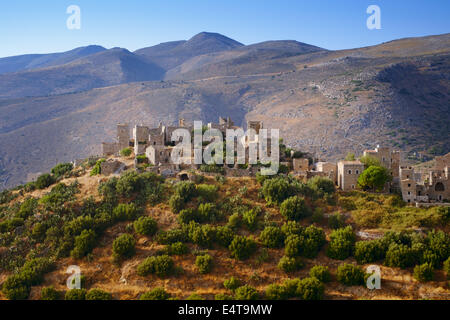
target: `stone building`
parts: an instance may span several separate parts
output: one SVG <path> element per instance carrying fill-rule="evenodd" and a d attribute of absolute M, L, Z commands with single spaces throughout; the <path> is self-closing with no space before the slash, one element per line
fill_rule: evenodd
<path fill-rule="evenodd" d="M 306 173 L 308 170 L 309 172 L 309 159 L 305 158 L 294 158 L 292 162 L 293 169 L 294 173 Z"/>
<path fill-rule="evenodd" d="M 118 154 L 121 150 L 130 146 L 130 132 L 128 124 L 118 124 L 117 127 L 117 142 L 113 142 L 111 143 L 107 142 L 103 142 L 102 145 L 102 152 L 103 156 L 109 156 Z"/>
<path fill-rule="evenodd" d="M 335 163 L 329 162 L 317 162 L 315 165 L 315 171 L 318 172 L 324 173 L 326 177 L 330 178 L 336 185 L 337 183 L 337 166 Z"/>
<path fill-rule="evenodd" d="M 344 191 L 349 191 L 353 190 L 357 187 L 358 183 L 358 179 L 360 175 L 364 170 L 364 164 L 357 160 L 358 161 L 339 161 L 337 165 L 337 178 L 338 186 Z"/>

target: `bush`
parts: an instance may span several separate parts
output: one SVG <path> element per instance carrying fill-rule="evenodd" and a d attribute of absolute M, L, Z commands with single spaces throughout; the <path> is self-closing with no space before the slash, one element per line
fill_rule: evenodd
<path fill-rule="evenodd" d="M 40 257 L 41 258 L 34 258 L 26 262 L 22 267 L 19 272 L 20 277 L 22 278 L 27 286 L 37 285 L 42 282 L 45 274 L 53 269 L 54 265 L 48 258 L 44 258 Z"/>
<path fill-rule="evenodd" d="M 61 177 L 70 172 L 73 170 L 73 164 L 71 163 L 62 163 L 64 164 L 59 164 L 52 169 L 51 172 L 56 178 L 57 178 Z"/>
<path fill-rule="evenodd" d="M 315 258 L 323 246 L 326 242 L 326 237 L 324 231 L 320 228 L 311 225 L 304 229 L 300 237 L 301 241 L 301 255 L 307 258 Z"/>
<path fill-rule="evenodd" d="M 257 219 L 258 215 L 262 212 L 261 208 L 257 207 L 249 210 L 244 211 L 242 215 L 242 220 L 247 227 L 250 231 L 255 231 L 257 227 Z"/>
<path fill-rule="evenodd" d="M 326 283 L 331 281 L 331 275 L 329 271 L 328 267 L 324 266 L 320 266 L 318 265 L 311 268 L 309 273 L 310 277 L 314 277 L 321 281 L 321 282 Z"/>
<path fill-rule="evenodd" d="M 17 218 L 26 219 L 34 214 L 38 204 L 38 200 L 34 198 L 29 197 L 24 200 L 15 216 Z"/>
<path fill-rule="evenodd" d="M 331 258 L 340 260 L 344 260 L 353 254 L 355 241 L 356 239 L 355 235 L 351 226 L 335 230 L 330 235 L 330 241 L 329 246 L 327 251 L 327 255 Z"/>
<path fill-rule="evenodd" d="M 115 239 L 112 246 L 113 250 L 113 257 L 117 259 L 121 259 L 128 258 L 134 255 L 135 253 L 135 240 L 132 235 L 127 234 L 123 234 Z"/>
<path fill-rule="evenodd" d="M 286 290 L 283 286 L 276 284 L 271 284 L 266 288 L 265 295 L 266 299 L 271 300 L 284 300 L 288 298 L 286 291 Z"/>
<path fill-rule="evenodd" d="M 245 260 L 247 259 L 256 251 L 257 247 L 255 242 L 251 239 L 246 237 L 240 236 L 235 236 L 229 247 L 229 249 L 231 252 L 232 257 L 239 260 Z"/>
<path fill-rule="evenodd" d="M 442 231 L 438 231 L 432 230 L 434 231 L 429 232 L 426 239 L 426 242 L 428 245 L 429 250 L 435 254 L 440 263 L 446 260 L 450 255 L 450 235 Z M 446 209 L 450 212 L 449 208 Z"/>
<path fill-rule="evenodd" d="M 333 229 L 337 229 L 345 227 L 345 220 L 344 216 L 339 213 L 335 213 L 329 217 L 328 224 L 329 227 Z"/>
<path fill-rule="evenodd" d="M 282 232 L 286 235 L 284 236 L 287 237 L 291 235 L 301 235 L 303 232 L 305 228 L 298 222 L 296 221 L 286 221 L 281 228 Z"/>
<path fill-rule="evenodd" d="M 91 289 L 86 295 L 86 300 L 112 300 L 112 295 L 109 293 L 105 291 L 98 289 Z"/>
<path fill-rule="evenodd" d="M 185 204 L 184 198 L 177 194 L 175 194 L 171 196 L 169 200 L 169 205 L 173 213 L 178 213 L 184 208 Z"/>
<path fill-rule="evenodd" d="M 152 236 L 157 233 L 157 224 L 155 220 L 153 218 L 149 217 L 141 217 L 136 221 L 134 223 L 134 228 L 135 232 L 141 235 Z"/>
<path fill-rule="evenodd" d="M 234 213 L 229 217 L 227 226 L 228 226 L 233 229 L 236 229 L 240 227 L 242 222 L 242 220 L 240 215 L 237 211 L 236 213 Z"/>
<path fill-rule="evenodd" d="M 140 300 L 167 300 L 170 298 L 170 294 L 166 292 L 163 288 L 157 287 L 150 291 L 141 295 L 140 298 Z"/>
<path fill-rule="evenodd" d="M 131 155 L 132 151 L 130 148 L 125 148 L 120 151 L 120 155 L 123 157 L 129 157 Z"/>
<path fill-rule="evenodd" d="M 286 199 L 294 194 L 294 191 L 292 187 L 286 179 L 279 177 L 275 178 L 269 179 L 264 180 L 262 189 L 262 193 L 265 199 L 269 205 L 274 204 L 280 204 Z"/>
<path fill-rule="evenodd" d="M 97 161 L 96 162 L 91 171 L 90 176 L 95 176 L 101 174 L 101 164 L 107 160 L 105 159 L 100 159 Z"/>
<path fill-rule="evenodd" d="M 309 180 L 308 181 L 308 185 L 311 189 L 315 191 L 315 192 L 318 197 L 322 197 L 326 195 L 331 195 L 335 193 L 335 185 L 333 181 L 328 178 L 317 176 Z"/>
<path fill-rule="evenodd" d="M 447 279 L 450 279 L 450 257 L 444 262 L 443 267 L 443 269 L 447 276 Z"/>
<path fill-rule="evenodd" d="M 290 235 L 285 241 L 285 255 L 289 257 L 295 257 L 300 256 L 301 250 L 301 241 L 300 236 L 296 235 Z"/>
<path fill-rule="evenodd" d="M 215 300 L 219 301 L 232 300 L 233 300 L 233 297 L 229 295 L 225 294 L 216 294 L 215 296 Z"/>
<path fill-rule="evenodd" d="M 238 300 L 257 300 L 259 297 L 259 295 L 256 289 L 250 286 L 246 285 L 240 287 L 235 290 L 235 299 Z"/>
<path fill-rule="evenodd" d="M 40 176 L 39 176 L 36 181 L 35 184 L 36 188 L 39 189 L 44 189 L 55 183 L 55 179 L 49 174 L 44 174 Z"/>
<path fill-rule="evenodd" d="M 5 281 L 2 286 L 2 291 L 9 300 L 27 300 L 31 289 L 22 276 L 18 275 L 14 275 L 9 277 Z"/>
<path fill-rule="evenodd" d="M 150 274 L 155 274 L 161 278 L 166 277 L 172 274 L 175 270 L 174 261 L 167 255 L 163 255 L 159 256 L 154 256 L 147 258 L 138 266 L 137 271 L 138 275 L 142 276 L 146 276 Z"/>
<path fill-rule="evenodd" d="M 95 246 L 97 237 L 95 232 L 94 231 L 89 229 L 90 230 L 83 230 L 81 234 L 80 235 L 75 237 L 75 243 L 74 248 L 70 253 L 72 257 L 76 259 L 80 259 L 82 258 L 92 251 Z"/>
<path fill-rule="evenodd" d="M 216 240 L 218 244 L 224 247 L 228 248 L 235 236 L 235 235 L 234 231 L 230 228 L 226 226 L 219 226 L 217 227 L 216 228 Z"/>
<path fill-rule="evenodd" d="M 232 276 L 230 279 L 224 281 L 224 287 L 229 290 L 234 291 L 241 286 L 242 283 L 241 282 L 239 279 Z"/>
<path fill-rule="evenodd" d="M 189 252 L 189 248 L 183 243 L 181 242 L 177 242 L 170 245 L 169 246 L 169 254 L 172 255 L 183 255 L 188 253 Z"/>
<path fill-rule="evenodd" d="M 138 214 L 139 212 L 138 208 L 133 204 L 119 204 L 118 206 L 114 208 L 113 213 L 114 219 L 117 221 L 127 221 L 134 220 Z"/>
<path fill-rule="evenodd" d="M 261 233 L 259 238 L 262 243 L 267 247 L 272 248 L 279 248 L 283 246 L 284 244 L 284 234 L 279 227 L 269 226 L 264 229 Z"/>
<path fill-rule="evenodd" d="M 59 300 L 61 296 L 60 292 L 55 289 L 52 287 L 46 287 L 41 289 L 41 300 Z"/>
<path fill-rule="evenodd" d="M 383 259 L 385 255 L 385 251 L 382 242 L 378 240 L 373 240 L 371 241 L 362 241 L 356 242 L 355 247 L 355 252 L 354 254 L 355 258 L 359 264 L 363 264 L 372 263 Z"/>
<path fill-rule="evenodd" d="M 218 195 L 217 190 L 218 192 L 218 188 L 213 185 L 201 184 L 196 187 L 197 194 L 203 201 L 208 202 L 213 202 L 217 199 Z"/>
<path fill-rule="evenodd" d="M 324 287 L 323 283 L 313 276 L 312 278 L 305 278 L 299 281 L 298 284 L 296 294 L 299 297 L 303 300 L 319 300 L 323 299 L 324 291 Z"/>
<path fill-rule="evenodd" d="M 187 300 L 191 300 L 195 301 L 206 300 L 203 297 L 198 294 L 194 293 L 192 294 L 185 299 Z"/>
<path fill-rule="evenodd" d="M 180 228 L 174 228 L 176 229 L 171 229 L 167 231 L 162 231 L 157 234 L 157 242 L 161 244 L 171 244 L 177 242 L 186 242 L 188 239 L 188 235 L 187 237 L 186 231 Z"/>
<path fill-rule="evenodd" d="M 416 265 L 414 269 L 414 273 L 413 274 L 415 279 L 421 282 L 425 282 L 433 280 L 434 276 L 434 270 L 433 266 L 429 263 L 425 263 L 421 265 Z"/>
<path fill-rule="evenodd" d="M 283 256 L 280 260 L 278 264 L 278 268 L 283 271 L 287 273 L 291 273 L 297 271 L 303 267 L 303 263 L 297 258 L 293 257 Z"/>
<path fill-rule="evenodd" d="M 208 221 L 214 222 L 219 220 L 219 214 L 217 209 L 215 205 L 211 203 L 201 203 L 198 208 L 198 222 L 210 222 Z"/>
<path fill-rule="evenodd" d="M 403 269 L 414 266 L 418 261 L 417 251 L 410 247 L 404 244 L 392 243 L 389 248 L 386 254 L 385 263 L 387 266 L 394 267 L 398 267 Z"/>
<path fill-rule="evenodd" d="M 86 298 L 86 289 L 70 289 L 72 290 L 68 290 L 65 295 L 65 300 L 85 300 Z"/>
<path fill-rule="evenodd" d="M 205 274 L 210 272 L 213 266 L 213 259 L 210 255 L 206 254 L 205 255 L 197 256 L 196 259 L 195 263 L 198 270 L 201 274 Z"/>
<path fill-rule="evenodd" d="M 187 224 L 192 221 L 197 222 L 201 222 L 201 220 L 198 213 L 195 209 L 189 208 L 188 208 L 180 211 L 178 217 L 178 221 L 183 224 Z"/>
<path fill-rule="evenodd" d="M 285 200 L 281 205 L 280 209 L 280 213 L 288 220 L 292 220 L 297 221 L 310 215 L 311 214 L 311 210 L 306 204 L 305 200 L 302 198 L 297 196 L 293 196 Z"/>
<path fill-rule="evenodd" d="M 342 264 L 338 267 L 337 272 L 337 280 L 341 283 L 347 286 L 362 285 L 364 285 L 365 277 L 365 273 L 361 267 L 351 264 Z"/>
<path fill-rule="evenodd" d="M 189 232 L 189 237 L 193 243 L 205 248 L 210 248 L 212 245 L 215 239 L 215 228 L 210 225 L 199 225 L 191 224 L 192 228 Z"/>
<path fill-rule="evenodd" d="M 184 202 L 188 202 L 189 201 L 196 196 L 197 196 L 197 191 L 196 187 L 194 183 L 189 181 L 184 181 L 180 182 L 176 185 L 175 190 L 176 194 L 181 197 L 184 201 Z"/>
<path fill-rule="evenodd" d="M 288 279 L 284 281 L 283 286 L 284 286 L 287 297 L 288 298 L 292 298 L 297 296 L 297 290 L 300 279 L 298 278 L 294 278 L 296 279 Z"/>

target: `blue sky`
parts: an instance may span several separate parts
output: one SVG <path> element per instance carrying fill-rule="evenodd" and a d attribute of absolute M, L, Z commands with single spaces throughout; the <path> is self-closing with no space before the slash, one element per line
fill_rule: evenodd
<path fill-rule="evenodd" d="M 29 53 L 41 53 L 65 51 L 81 46 L 96 44 L 108 47 L 122 47 L 132 50 L 168 41 L 187 39 L 202 31 L 218 32 L 243 43 L 248 44 L 269 40 L 297 40 L 330 49 L 344 49 L 372 45 L 391 40 L 406 37 L 446 33 L 450 32 L 450 0 L 306 0 L 129 0 L 41 0 L 37 1 L 23 0 L 0 1 L 0 57 Z M 366 26 L 367 17 L 366 8 L 373 3 L 381 8 L 381 30 L 368 30 Z M 69 5 L 78 5 L 81 9 L 81 30 L 67 30 L 66 23 L 68 16 L 66 10 Z"/>

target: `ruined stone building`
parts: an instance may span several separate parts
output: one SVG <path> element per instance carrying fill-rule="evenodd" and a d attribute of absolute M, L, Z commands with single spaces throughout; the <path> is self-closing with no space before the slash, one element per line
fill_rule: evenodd
<path fill-rule="evenodd" d="M 357 188 L 358 184 L 358 179 L 360 175 L 364 170 L 364 164 L 357 160 L 355 161 L 339 161 L 337 164 L 337 185 L 344 191 L 351 191 Z"/>

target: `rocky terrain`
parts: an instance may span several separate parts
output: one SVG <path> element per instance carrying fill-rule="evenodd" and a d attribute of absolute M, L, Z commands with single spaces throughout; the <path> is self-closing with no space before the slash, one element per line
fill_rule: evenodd
<path fill-rule="evenodd" d="M 218 116 L 230 116 L 238 126 L 245 124 L 247 119 L 261 119 L 267 127 L 279 128 L 286 144 L 301 150 L 315 153 L 318 158 L 325 160 L 337 160 L 350 151 L 360 153 L 367 148 L 382 144 L 404 150 L 406 159 L 450 152 L 450 78 L 450 34 L 397 40 L 375 46 L 349 50 L 333 51 L 294 41 L 271 41 L 247 46 L 221 35 L 209 33 L 202 33 L 189 40 L 166 43 L 132 52 L 122 49 L 103 50 L 74 60 L 59 58 L 44 64 L 25 62 L 6 69 L 9 60 L 0 59 L 0 161 L 0 188 L 9 187 L 24 182 L 35 173 L 47 171 L 58 162 L 68 161 L 100 153 L 100 142 L 113 140 L 116 122 L 142 123 L 155 126 L 161 121 L 170 124 L 183 117 L 187 120 L 217 121 Z M 30 63 L 39 67 L 30 69 Z"/>

